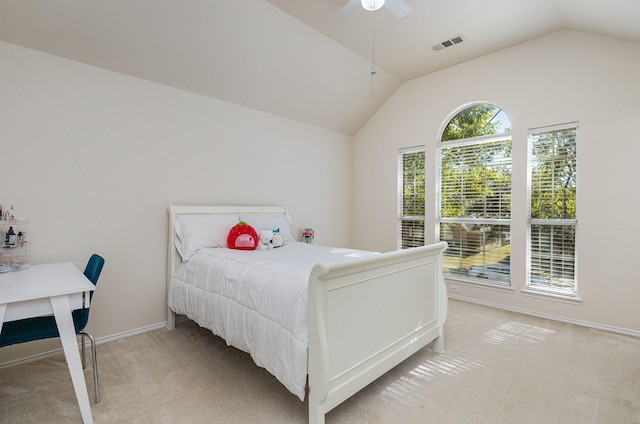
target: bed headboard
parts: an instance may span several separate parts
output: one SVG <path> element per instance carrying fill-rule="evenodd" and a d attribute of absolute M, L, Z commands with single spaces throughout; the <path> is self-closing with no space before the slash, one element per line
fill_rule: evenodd
<path fill-rule="evenodd" d="M 168 225 L 167 266 L 166 284 L 168 293 L 170 280 L 176 268 L 182 261 L 182 259 L 175 245 L 176 235 L 174 227 L 177 217 L 185 215 L 222 214 L 238 214 L 239 216 L 260 215 L 269 216 L 288 215 L 287 207 L 281 206 L 266 206 L 248 205 L 244 206 L 210 205 L 170 205 L 168 209 L 169 216 Z M 175 324 L 175 316 L 168 307 L 168 325 L 171 329 Z"/>

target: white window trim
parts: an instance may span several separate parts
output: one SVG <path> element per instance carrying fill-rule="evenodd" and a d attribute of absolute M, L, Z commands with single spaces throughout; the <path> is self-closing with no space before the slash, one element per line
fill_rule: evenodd
<path fill-rule="evenodd" d="M 571 128 L 575 128 L 576 132 L 576 147 L 578 142 L 579 122 L 575 121 L 566 123 L 529 129 L 527 133 L 527 219 L 526 242 L 526 274 L 525 287 L 520 291 L 526 295 L 532 297 L 553 300 L 566 303 L 576 304 L 580 304 L 582 301 L 578 276 L 578 247 L 577 243 L 578 235 L 578 219 L 579 211 L 578 204 L 576 207 L 576 218 L 572 220 L 554 219 L 531 219 L 532 172 L 531 135 L 535 133 L 548 132 L 556 131 Z M 553 225 L 574 225 L 576 233 L 576 239 L 574 257 L 574 284 L 575 290 L 571 292 L 558 289 L 535 286 L 530 286 L 531 268 L 531 226 L 536 224 Z M 576 188 L 579 188 L 579 173 L 576 172 Z M 578 153 L 576 153 L 576 160 L 578 164 Z"/>

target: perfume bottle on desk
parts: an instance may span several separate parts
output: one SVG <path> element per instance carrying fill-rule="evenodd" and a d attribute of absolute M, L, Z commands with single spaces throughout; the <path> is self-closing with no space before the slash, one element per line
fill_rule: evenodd
<path fill-rule="evenodd" d="M 13 228 L 13 226 L 9 226 L 9 229 L 6 234 L 5 239 L 5 245 L 10 246 L 15 246 L 17 241 L 17 236 Z"/>

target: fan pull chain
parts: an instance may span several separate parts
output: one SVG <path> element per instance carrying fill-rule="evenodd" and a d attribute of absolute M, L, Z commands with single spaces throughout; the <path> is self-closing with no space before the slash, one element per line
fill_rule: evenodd
<path fill-rule="evenodd" d="M 370 72 L 371 76 L 371 86 L 370 90 L 371 90 L 370 96 L 373 97 L 374 77 L 377 74 L 375 60 L 376 45 L 376 41 L 375 12 L 373 11 L 371 12 L 372 20 L 372 41 L 371 64 L 371 68 Z"/>

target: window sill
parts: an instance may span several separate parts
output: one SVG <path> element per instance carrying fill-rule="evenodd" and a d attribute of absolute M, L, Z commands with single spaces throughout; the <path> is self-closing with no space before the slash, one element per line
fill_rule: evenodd
<path fill-rule="evenodd" d="M 566 295 L 555 293 L 537 290 L 526 289 L 522 289 L 521 291 L 523 295 L 530 297 L 541 299 L 548 300 L 571 304 L 581 304 L 583 300 L 576 295 Z"/>
<path fill-rule="evenodd" d="M 451 284 L 460 285 L 479 288 L 499 291 L 503 292 L 512 293 L 516 291 L 512 286 L 501 283 L 493 283 L 483 282 L 479 280 L 475 279 L 469 279 L 458 277 L 449 276 L 445 276 L 445 282 Z"/>

